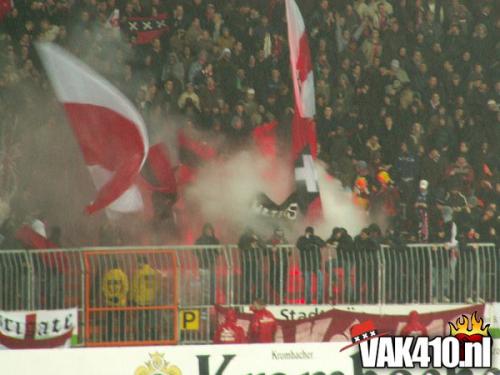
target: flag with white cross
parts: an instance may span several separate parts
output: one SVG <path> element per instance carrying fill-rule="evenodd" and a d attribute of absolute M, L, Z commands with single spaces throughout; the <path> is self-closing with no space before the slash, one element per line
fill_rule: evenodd
<path fill-rule="evenodd" d="M 283 203 L 276 203 L 264 193 L 259 193 L 256 197 L 252 207 L 254 211 L 258 215 L 293 221 L 297 219 L 299 212 L 304 216 L 309 216 L 311 207 L 315 205 L 320 205 L 320 199 L 318 179 L 315 167 L 315 163 L 307 145 L 296 159 L 294 168 L 295 184 L 295 189 Z"/>
<path fill-rule="evenodd" d="M 310 152 L 309 146 L 306 146 L 302 151 L 295 161 L 294 176 L 295 174 L 295 184 L 296 188 L 295 191 L 300 210 L 304 213 L 308 213 L 307 212 L 311 203 L 320 197 L 318 179 L 315 166 L 315 162 Z"/>

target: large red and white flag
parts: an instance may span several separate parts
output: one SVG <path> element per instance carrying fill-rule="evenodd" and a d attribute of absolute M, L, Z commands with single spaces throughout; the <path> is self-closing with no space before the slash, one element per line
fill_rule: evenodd
<path fill-rule="evenodd" d="M 317 142 L 314 118 L 315 114 L 315 97 L 314 80 L 310 50 L 304 21 L 299 8 L 294 0 L 285 0 L 291 65 L 295 102 L 295 111 L 292 123 L 292 144 L 291 151 L 294 162 L 295 181 L 297 197 L 302 211 L 307 213 L 306 220 L 312 223 L 321 219 L 321 202 L 317 175 L 315 170 L 314 161 L 317 155 Z"/>
<path fill-rule="evenodd" d="M 315 104 L 314 79 L 310 51 L 306 30 L 303 18 L 295 0 L 286 0 L 286 10 L 290 55 L 296 107 L 301 118 L 313 118 L 315 114 Z"/>
<path fill-rule="evenodd" d="M 303 18 L 297 5 L 295 0 L 286 0 L 286 11 L 291 65 L 295 102 L 295 114 L 292 123 L 292 157 L 294 161 L 300 156 L 305 148 L 308 147 L 310 153 L 315 159 L 317 155 L 317 145 L 315 125 L 313 118 L 315 115 L 315 98 L 314 79 L 310 51 L 307 34 Z"/>
<path fill-rule="evenodd" d="M 36 45 L 41 58 L 53 86 L 57 97 L 64 107 L 98 192 L 94 201 L 86 207 L 86 212 L 91 214 L 111 205 L 114 212 L 132 212 L 142 209 L 143 203 L 139 189 L 134 184 L 146 159 L 149 147 L 147 132 L 143 119 L 134 106 L 122 93 L 97 73 L 76 58 L 54 44 L 45 43 Z"/>

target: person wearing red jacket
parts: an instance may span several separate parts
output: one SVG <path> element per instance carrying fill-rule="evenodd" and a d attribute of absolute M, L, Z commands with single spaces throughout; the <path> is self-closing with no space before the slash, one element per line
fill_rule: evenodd
<path fill-rule="evenodd" d="M 402 336 L 428 336 L 427 327 L 419 321 L 419 315 L 417 311 L 414 310 L 409 313 L 408 322 L 402 330 L 401 333 Z"/>
<path fill-rule="evenodd" d="M 269 343 L 274 342 L 275 336 L 277 329 L 277 324 L 276 319 L 270 311 L 266 309 L 265 305 L 262 300 L 256 299 L 250 307 L 250 309 L 253 313 L 249 329 L 249 342 L 254 343 Z"/>
<path fill-rule="evenodd" d="M 243 328 L 237 325 L 237 318 L 235 310 L 229 309 L 226 313 L 224 323 L 220 324 L 217 329 L 214 335 L 213 342 L 215 344 L 241 344 L 247 342 L 246 336 Z"/>

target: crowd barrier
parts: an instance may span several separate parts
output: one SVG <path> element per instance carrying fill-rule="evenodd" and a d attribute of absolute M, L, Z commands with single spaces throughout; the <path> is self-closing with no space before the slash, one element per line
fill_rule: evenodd
<path fill-rule="evenodd" d="M 334 247 L 314 248 L 301 252 L 293 246 L 272 246 L 243 250 L 234 245 L 148 248 L 111 248 L 44 250 L 17 250 L 0 252 L 0 310 L 41 310 L 77 307 L 79 314 L 79 343 L 88 346 L 142 345 L 209 342 L 215 328 L 214 304 L 237 306 L 248 305 L 257 297 L 272 305 L 293 304 L 348 304 L 463 303 L 500 301 L 500 288 L 499 284 L 500 258 L 499 250 L 492 244 L 472 244 L 457 248 L 450 249 L 441 244 L 415 244 L 402 247 L 381 246 L 378 250 L 356 251 L 338 251 Z"/>

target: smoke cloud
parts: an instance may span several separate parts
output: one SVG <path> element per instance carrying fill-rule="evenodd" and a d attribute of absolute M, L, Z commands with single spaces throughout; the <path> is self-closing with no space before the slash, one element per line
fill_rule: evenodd
<path fill-rule="evenodd" d="M 246 151 L 240 153 L 228 160 L 208 165 L 201 170 L 197 180 L 187 191 L 186 199 L 191 207 L 196 207 L 193 214 L 204 221 L 216 223 L 221 236 L 227 241 L 236 241 L 243 228 L 249 226 L 265 237 L 270 236 L 274 227 L 279 226 L 284 229 L 289 240 L 293 241 L 303 232 L 305 224 L 301 218 L 294 221 L 283 219 L 274 219 L 258 216 L 250 209 L 257 194 L 261 192 L 265 193 L 276 203 L 281 203 L 293 192 L 293 170 L 288 160 L 281 160 L 272 162 L 262 157 L 256 151 Z M 352 203 L 351 192 L 343 189 L 339 181 L 328 175 L 321 163 L 316 164 L 317 169 L 324 215 L 324 220 L 316 225 L 318 234 L 324 238 L 328 238 L 333 227 L 337 226 L 346 228 L 351 234 L 356 234 L 367 225 L 366 214 Z M 268 174 L 272 170 L 272 177 Z"/>
<path fill-rule="evenodd" d="M 290 193 L 290 169 L 285 162 L 270 162 L 251 149 L 237 154 L 226 160 L 211 163 L 202 168 L 195 182 L 186 190 L 186 199 L 190 207 L 199 207 L 199 215 L 205 221 L 216 223 L 221 235 L 226 239 L 234 241 L 244 227 L 250 226 L 263 235 L 271 235 L 273 220 L 265 217 L 256 216 L 252 206 L 258 193 L 265 192 L 273 201 L 278 202 L 285 200 Z M 289 226 L 290 223 L 274 221 L 274 225 Z M 269 173 L 271 168 L 273 173 L 272 179 Z"/>
<path fill-rule="evenodd" d="M 318 233 L 325 238 L 329 237 L 333 227 L 343 227 L 352 235 L 359 233 L 362 229 L 368 225 L 368 219 L 366 213 L 354 204 L 352 198 L 352 192 L 343 188 L 339 180 L 333 179 L 326 171 L 324 167 L 321 163 L 316 163 L 316 169 L 318 177 L 324 217 L 324 221 L 318 226 Z"/>

